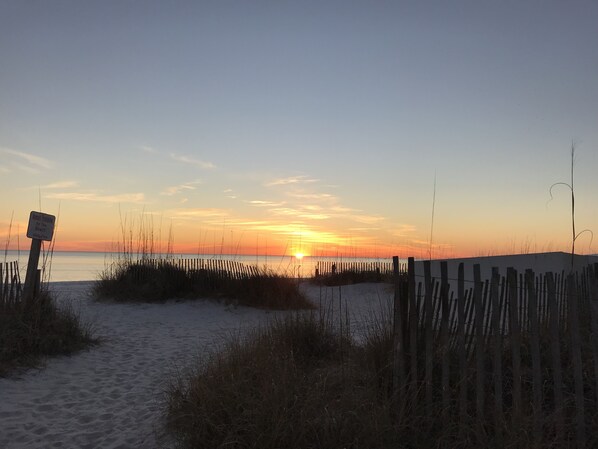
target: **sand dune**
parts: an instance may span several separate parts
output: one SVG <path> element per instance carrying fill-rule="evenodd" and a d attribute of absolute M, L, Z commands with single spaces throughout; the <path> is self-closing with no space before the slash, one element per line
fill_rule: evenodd
<path fill-rule="evenodd" d="M 85 320 L 93 323 L 96 336 L 103 339 L 103 344 L 72 356 L 50 359 L 42 370 L 31 370 L 16 378 L 0 379 L 0 447 L 8 449 L 27 448 L 161 448 L 171 447 L 171 442 L 160 431 L 160 419 L 163 394 L 174 372 L 186 366 L 219 343 L 224 334 L 266 323 L 273 313 L 242 307 L 235 308 L 209 301 L 169 302 L 165 304 L 100 304 L 89 299 L 90 282 L 52 283 L 62 302 L 71 302 Z M 386 285 L 378 284 L 361 284 L 340 289 L 304 286 L 309 296 L 318 304 L 320 300 L 338 307 L 340 292 L 343 304 L 348 304 L 356 332 L 362 319 L 391 297 Z"/>

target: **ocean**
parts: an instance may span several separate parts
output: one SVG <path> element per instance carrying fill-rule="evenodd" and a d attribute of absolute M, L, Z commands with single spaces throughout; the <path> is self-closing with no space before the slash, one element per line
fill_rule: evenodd
<path fill-rule="evenodd" d="M 44 281 L 56 282 L 61 281 L 84 281 L 97 280 L 100 274 L 118 259 L 118 254 L 112 253 L 90 252 L 55 251 L 51 254 L 42 255 L 38 267 L 43 269 L 43 277 Z M 215 255 L 175 254 L 173 258 L 228 260 L 270 269 L 276 272 L 297 277 L 309 277 L 314 275 L 317 262 L 389 262 L 389 259 L 316 257 L 305 256 L 301 259 L 291 256 L 239 255 Z M 3 253 L 0 262 L 7 262 L 18 261 L 22 281 L 24 280 L 30 251 L 22 251 L 10 250 Z"/>

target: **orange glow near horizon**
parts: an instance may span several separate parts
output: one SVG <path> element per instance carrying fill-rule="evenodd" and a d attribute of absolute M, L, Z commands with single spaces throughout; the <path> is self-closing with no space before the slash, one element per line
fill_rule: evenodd
<path fill-rule="evenodd" d="M 229 245 L 205 247 L 199 251 L 196 244 L 186 243 L 176 243 L 172 245 L 172 253 L 177 254 L 190 254 L 209 255 L 216 254 L 242 256 L 291 256 L 299 260 L 305 257 L 348 257 L 384 259 L 397 255 L 401 258 L 413 257 L 425 259 L 429 257 L 429 249 L 428 245 L 410 243 L 399 245 L 389 245 L 379 244 L 375 248 L 369 245 L 360 247 L 341 244 L 337 245 L 317 244 L 303 245 L 311 248 L 311 251 L 289 249 L 290 245 L 279 242 L 261 246 L 256 249 L 256 245 Z M 512 245 L 485 247 L 471 245 L 470 247 L 457 249 L 450 247 L 435 246 L 432 255 L 432 259 L 444 259 L 512 254 L 537 253 L 559 251 L 567 252 L 571 249 L 565 245 L 547 245 L 539 246 L 533 245 L 526 247 Z M 97 241 L 63 241 L 55 242 L 53 250 L 58 251 L 91 252 L 124 252 L 123 247 L 112 242 L 103 240 Z M 18 239 L 11 239 L 10 243 L 3 245 L 5 249 L 25 251 L 30 249 L 31 240 L 23 236 Z M 164 241 L 160 244 L 154 241 L 153 250 L 147 252 L 157 254 L 167 252 L 168 242 Z M 130 252 L 134 254 L 141 254 L 145 250 L 134 243 Z M 576 254 L 591 254 L 591 251 L 576 248 Z M 49 248 L 50 242 L 44 242 L 45 248 Z"/>
<path fill-rule="evenodd" d="M 164 226 L 147 213 L 134 221 L 126 216 L 120 226 L 113 224 L 106 225 L 99 221 L 87 226 L 78 218 L 62 219 L 56 231 L 55 251 L 110 252 L 129 252 L 133 254 L 158 254 L 162 253 L 210 255 L 214 254 L 248 256 L 291 256 L 299 260 L 303 257 L 350 257 L 386 259 L 396 255 L 400 257 L 428 258 L 430 254 L 430 242 L 416 228 L 403 233 L 363 228 L 343 230 L 342 225 L 335 229 L 332 222 L 325 226 L 321 223 L 316 224 L 257 221 L 251 222 L 230 220 L 218 226 L 212 223 L 171 220 L 171 229 Z M 499 230 L 484 228 L 480 224 L 473 231 L 453 233 L 440 231 L 435 236 L 432 252 L 432 259 L 443 259 L 508 254 L 535 253 L 558 251 L 570 252 L 570 244 L 567 239 L 542 241 L 529 238 L 519 240 L 505 235 Z M 14 221 L 0 230 L 0 240 L 4 248 L 12 250 L 28 250 L 31 244 L 26 235 L 26 223 Z M 592 254 L 586 238 L 587 242 L 580 240 L 575 251 L 580 254 Z"/>

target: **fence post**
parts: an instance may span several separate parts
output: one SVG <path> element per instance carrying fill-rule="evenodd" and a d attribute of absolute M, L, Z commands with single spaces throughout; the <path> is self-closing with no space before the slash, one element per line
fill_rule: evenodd
<path fill-rule="evenodd" d="M 32 239 L 28 262 L 24 288 L 23 291 L 23 300 L 28 301 L 33 299 L 35 295 L 35 287 L 37 276 L 37 271 L 39 260 L 41 248 L 42 239 Z"/>
<path fill-rule="evenodd" d="M 589 296 L 588 301 L 590 310 L 591 322 L 591 339 L 594 362 L 595 387 L 597 397 L 596 400 L 598 404 L 598 308 L 598 282 L 597 273 L 591 265 L 588 268 L 589 292 Z M 598 264 L 596 264 L 596 268 L 598 268 Z"/>
<path fill-rule="evenodd" d="M 7 264 L 5 263 L 0 263 L 0 302 L 8 301 L 5 298 L 5 290 L 4 285 L 5 287 L 4 279 L 5 273 L 4 269 Z M 6 270 L 6 275 L 8 274 L 8 270 Z"/>
<path fill-rule="evenodd" d="M 512 423 L 516 435 L 521 424 L 522 393 L 521 376 L 521 360 L 520 353 L 521 349 L 520 332 L 520 312 L 519 303 L 518 272 L 510 266 L 507 270 L 508 293 L 509 303 L 509 326 L 512 356 L 513 383 L 512 394 L 513 408 Z"/>
<path fill-rule="evenodd" d="M 458 331 L 458 340 L 457 349 L 459 356 L 459 374 L 461 377 L 459 393 L 459 411 L 461 426 L 463 426 L 466 418 L 467 402 L 467 376 L 465 375 L 466 367 L 465 327 L 465 300 L 464 277 L 464 264 L 459 262 L 458 271 Z"/>
<path fill-rule="evenodd" d="M 490 295 L 492 310 L 492 330 L 494 353 L 493 365 L 495 414 L 495 425 L 496 447 L 503 447 L 502 436 L 503 415 L 502 364 L 502 339 L 500 325 L 499 283 L 501 279 L 497 268 L 493 266 L 492 273 Z"/>
<path fill-rule="evenodd" d="M 567 298 L 569 305 L 569 326 L 571 342 L 571 355 L 574 379 L 576 415 L 575 419 L 576 423 L 576 432 L 577 448 L 585 448 L 585 419 L 584 402 L 583 383 L 582 364 L 580 348 L 581 339 L 580 338 L 577 288 L 576 288 L 574 274 L 570 273 L 567 279 Z"/>
<path fill-rule="evenodd" d="M 484 412 L 484 346 L 483 323 L 482 283 L 479 264 L 474 264 L 473 268 L 474 272 L 474 294 L 475 316 L 475 336 L 476 358 L 476 405 L 477 421 L 479 426 L 483 426 Z"/>
<path fill-rule="evenodd" d="M 417 385 L 419 378 L 418 373 L 417 346 L 418 316 L 415 281 L 415 271 L 414 258 L 409 256 L 408 261 L 408 282 L 409 314 L 409 346 L 411 364 L 410 371 L 411 382 L 413 389 L 413 396 L 412 400 L 417 400 L 418 385 Z"/>
<path fill-rule="evenodd" d="M 402 422 L 405 406 L 404 388 L 405 384 L 404 347 L 404 335 L 402 307 L 401 289 L 399 273 L 399 260 L 397 256 L 393 256 L 394 290 L 394 306 L 393 351 L 393 395 L 398 407 L 398 411 L 399 423 Z"/>
<path fill-rule="evenodd" d="M 526 288 L 528 295 L 528 312 L 530 331 L 532 366 L 532 385 L 534 433 L 535 444 L 539 445 L 542 437 L 542 379 L 539 340 L 539 329 L 537 303 L 537 292 L 535 288 L 535 275 L 531 269 L 527 269 L 525 273 Z"/>
<path fill-rule="evenodd" d="M 558 322 L 559 316 L 558 305 L 556 299 L 556 293 L 554 275 L 552 272 L 546 272 L 548 309 L 549 315 L 549 326 L 551 338 L 551 353 L 553 377 L 555 410 L 554 409 L 555 422 L 556 444 L 562 443 L 564 432 L 563 401 L 561 359 L 560 344 L 561 344 L 559 327 Z"/>
<path fill-rule="evenodd" d="M 425 316 L 425 394 L 426 412 L 429 417 L 432 413 L 433 371 L 433 315 L 432 292 L 431 266 L 429 260 L 423 262 L 424 268 L 425 296 L 424 300 Z"/>
<path fill-rule="evenodd" d="M 449 383 L 450 379 L 449 356 L 448 340 L 449 312 L 448 293 L 449 295 L 448 276 L 448 265 L 446 261 L 442 261 L 441 264 L 441 335 L 441 362 L 442 366 L 441 371 L 442 410 L 442 414 L 446 418 L 448 417 L 448 413 L 450 398 L 450 394 Z"/>

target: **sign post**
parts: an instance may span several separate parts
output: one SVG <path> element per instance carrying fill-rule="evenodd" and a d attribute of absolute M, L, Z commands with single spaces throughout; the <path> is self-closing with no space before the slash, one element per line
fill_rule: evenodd
<path fill-rule="evenodd" d="M 23 294 L 23 300 L 29 300 L 34 298 L 37 276 L 37 270 L 41 248 L 41 241 L 51 241 L 53 237 L 55 222 L 55 216 L 38 212 L 31 211 L 27 231 L 27 237 L 32 239 Z"/>

